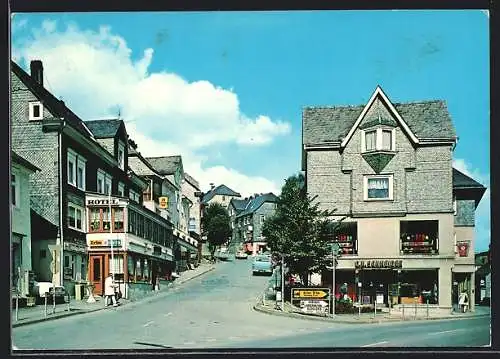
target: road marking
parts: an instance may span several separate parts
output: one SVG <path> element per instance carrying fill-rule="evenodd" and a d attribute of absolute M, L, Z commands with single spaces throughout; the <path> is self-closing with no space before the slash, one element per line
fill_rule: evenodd
<path fill-rule="evenodd" d="M 194 342 L 184 342 L 183 345 L 193 345 L 196 343 Z"/>
<path fill-rule="evenodd" d="M 154 323 L 154 321 L 149 321 L 151 322 L 147 322 L 147 323 L 142 326 L 145 327 L 146 327 Z"/>
<path fill-rule="evenodd" d="M 378 345 L 383 344 L 385 344 L 389 342 L 387 341 L 383 341 L 381 342 L 373 343 L 361 346 L 362 347 L 369 347 Z"/>
<path fill-rule="evenodd" d="M 212 338 L 206 338 L 206 341 L 209 342 L 214 342 L 218 339 Z"/>
<path fill-rule="evenodd" d="M 170 312 L 163 315 L 166 317 L 167 317 L 173 314 L 171 313 L 173 312 Z"/>
<path fill-rule="evenodd" d="M 429 335 L 436 335 L 449 333 L 458 331 L 465 330 L 462 328 L 458 328 L 460 329 L 456 329 L 444 331 L 439 332 L 429 333 Z"/>
<path fill-rule="evenodd" d="M 240 337 L 234 336 L 230 336 L 229 339 L 231 340 L 235 340 L 240 339 Z"/>

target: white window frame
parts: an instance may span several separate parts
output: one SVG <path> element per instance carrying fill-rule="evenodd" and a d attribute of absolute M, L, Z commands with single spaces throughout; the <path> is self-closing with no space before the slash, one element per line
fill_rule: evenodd
<path fill-rule="evenodd" d="M 86 178 L 86 159 L 80 155 L 70 148 L 68 148 L 67 157 L 68 172 L 67 177 L 67 183 L 84 191 L 86 190 L 85 176 Z M 78 182 L 79 177 L 78 172 L 79 169 L 82 169 L 82 174 L 81 183 L 80 186 Z M 74 163 L 70 170 L 70 167 L 69 167 L 70 160 Z M 70 181 L 70 171 L 71 173 L 74 180 Z"/>
<path fill-rule="evenodd" d="M 106 191 L 106 186 L 109 186 L 109 191 L 112 192 L 112 178 L 109 174 L 104 171 L 100 169 L 98 169 L 97 174 L 97 192 L 103 194 L 107 195 L 111 194 Z M 102 182 L 102 192 L 99 191 L 99 185 L 98 185 L 101 180 Z"/>
<path fill-rule="evenodd" d="M 261 214 L 260 217 L 260 224 L 264 224 L 266 217 L 264 214 Z"/>
<path fill-rule="evenodd" d="M 360 130 L 361 138 L 361 151 L 362 153 L 378 151 L 396 151 L 396 143 L 395 139 L 396 133 L 396 128 L 382 127 L 378 127 L 376 128 L 367 129 L 363 130 Z M 375 150 L 366 150 L 366 133 L 372 132 L 376 130 L 375 143 Z M 391 138 L 391 148 L 388 150 L 383 148 L 383 131 L 392 131 Z"/>
<path fill-rule="evenodd" d="M 125 186 L 124 183 L 120 182 L 118 184 L 117 190 L 117 194 L 122 197 L 124 197 L 125 190 Z"/>
<path fill-rule="evenodd" d="M 120 140 L 118 143 L 117 159 L 119 164 L 120 169 L 125 170 L 125 146 Z M 121 159 L 120 157 L 120 153 L 122 154 Z"/>
<path fill-rule="evenodd" d="M 453 196 L 453 208 L 454 216 L 458 215 L 457 214 L 457 201 L 456 196 Z"/>
<path fill-rule="evenodd" d="M 12 192 L 12 184 L 14 187 L 14 203 L 12 203 L 12 198 L 11 201 L 11 205 L 16 208 L 20 208 L 20 177 L 18 173 L 12 170 L 11 171 L 11 187 L 10 191 Z M 12 177 L 14 177 L 14 181 L 12 181 Z"/>
<path fill-rule="evenodd" d="M 364 201 L 392 201 L 394 197 L 394 188 L 393 184 L 394 178 L 393 174 L 386 174 L 382 175 L 365 175 L 363 179 L 364 185 L 363 184 Z M 385 198 L 368 198 L 368 180 L 371 179 L 384 179 L 387 178 L 389 183 L 388 182 L 389 188 L 388 187 L 389 192 L 389 197 Z"/>
<path fill-rule="evenodd" d="M 69 213 L 72 208 L 75 212 L 75 226 L 73 226 L 69 224 L 69 220 L 67 220 L 67 227 L 81 232 L 86 232 L 86 215 L 85 217 L 86 212 L 83 207 L 76 205 L 73 203 L 69 202 L 68 205 L 67 212 L 67 216 L 69 219 Z M 81 228 L 77 228 L 77 214 L 78 210 L 81 214 Z"/>
<path fill-rule="evenodd" d="M 43 104 L 39 101 L 35 101 L 33 102 L 29 102 L 29 120 L 31 121 L 42 120 L 43 118 Z M 35 106 L 39 106 L 39 116 L 35 117 L 34 114 L 34 110 Z"/>

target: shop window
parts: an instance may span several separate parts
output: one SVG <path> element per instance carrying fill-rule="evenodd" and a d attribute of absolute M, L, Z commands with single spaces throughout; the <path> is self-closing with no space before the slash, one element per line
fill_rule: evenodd
<path fill-rule="evenodd" d="M 76 255 L 65 255 L 64 258 L 64 279 L 74 279 L 75 271 L 76 259 Z"/>
<path fill-rule="evenodd" d="M 438 244 L 439 222 L 436 220 L 422 220 L 420 221 L 400 221 L 400 228 L 401 239 L 400 244 L 400 250 L 402 254 L 438 254 Z"/>
<path fill-rule="evenodd" d="M 141 259 L 137 259 L 136 262 L 135 275 L 136 273 L 136 280 L 141 281 L 143 280 L 143 267 Z"/>
<path fill-rule="evenodd" d="M 124 209 L 122 208 L 114 208 L 113 210 L 114 230 L 119 231 L 123 231 L 124 227 Z"/>
<path fill-rule="evenodd" d="M 82 256 L 81 267 L 81 276 L 80 274 L 81 280 L 86 280 L 87 274 L 87 268 L 86 261 Z"/>
<path fill-rule="evenodd" d="M 332 222 L 329 226 L 328 230 L 328 234 L 329 240 L 335 242 L 339 244 L 339 250 L 341 255 L 356 255 L 358 251 L 357 230 L 357 222 L 344 222 L 340 223 Z"/>
<path fill-rule="evenodd" d="M 127 258 L 127 264 L 128 280 L 131 281 L 135 281 L 135 271 L 134 256 L 130 255 Z"/>
<path fill-rule="evenodd" d="M 68 212 L 67 217 L 68 227 L 80 231 L 84 231 L 83 224 L 83 220 L 84 212 L 83 208 L 80 207 L 69 203 L 68 206 Z"/>
<path fill-rule="evenodd" d="M 115 280 L 123 280 L 124 268 L 123 256 L 121 255 L 116 255 L 112 258 L 110 255 L 108 264 L 111 272 L 114 274 Z"/>

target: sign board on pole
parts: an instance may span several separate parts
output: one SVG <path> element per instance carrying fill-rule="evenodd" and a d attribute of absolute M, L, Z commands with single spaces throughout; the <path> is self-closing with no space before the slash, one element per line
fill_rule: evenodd
<path fill-rule="evenodd" d="M 329 288 L 297 288 L 292 290 L 292 299 L 328 299 L 329 297 Z"/>
<path fill-rule="evenodd" d="M 304 288 L 293 288 L 291 296 L 292 304 L 300 308 L 302 312 L 310 314 L 324 315 L 328 315 L 330 311 L 330 288 L 306 287 Z"/>

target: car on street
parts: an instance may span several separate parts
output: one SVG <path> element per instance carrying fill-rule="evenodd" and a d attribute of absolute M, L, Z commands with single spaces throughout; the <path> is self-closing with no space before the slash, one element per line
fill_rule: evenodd
<path fill-rule="evenodd" d="M 46 294 L 49 301 L 53 299 L 54 295 L 54 289 L 55 291 L 55 296 L 56 302 L 65 302 L 65 297 L 67 294 L 64 286 L 55 285 L 51 282 L 39 282 L 35 281 L 33 286 L 32 293 L 38 301 L 45 298 Z"/>
<path fill-rule="evenodd" d="M 254 257 L 252 264 L 252 274 L 255 275 L 258 273 L 262 273 L 270 275 L 272 275 L 273 271 L 273 265 L 272 267 L 271 257 L 268 255 L 258 255 Z"/>
<path fill-rule="evenodd" d="M 238 259 L 246 259 L 248 258 L 248 254 L 243 251 L 241 251 L 241 250 L 237 252 L 235 256 Z"/>

